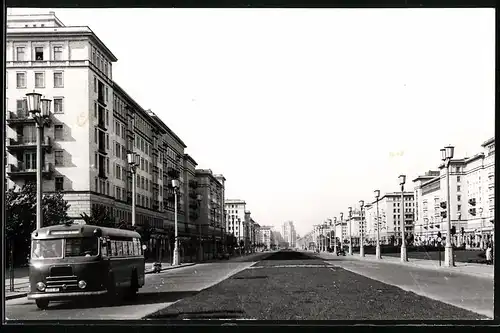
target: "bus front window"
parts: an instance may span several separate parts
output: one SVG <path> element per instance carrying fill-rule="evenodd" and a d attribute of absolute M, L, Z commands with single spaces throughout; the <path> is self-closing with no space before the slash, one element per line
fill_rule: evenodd
<path fill-rule="evenodd" d="M 85 238 L 70 238 L 66 239 L 65 257 L 72 257 L 85 256 L 89 257 L 98 255 L 98 238 L 94 237 L 89 237 Z"/>
<path fill-rule="evenodd" d="M 32 259 L 43 259 L 58 258 L 62 258 L 62 239 L 55 239 L 53 240 L 34 240 L 32 243 Z"/>

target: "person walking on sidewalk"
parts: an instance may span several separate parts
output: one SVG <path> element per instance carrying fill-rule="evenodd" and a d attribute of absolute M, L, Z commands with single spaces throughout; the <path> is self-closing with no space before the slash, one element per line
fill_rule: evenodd
<path fill-rule="evenodd" d="M 486 250 L 486 261 L 488 265 L 492 264 L 492 251 L 491 244 L 488 244 L 488 246 Z"/>

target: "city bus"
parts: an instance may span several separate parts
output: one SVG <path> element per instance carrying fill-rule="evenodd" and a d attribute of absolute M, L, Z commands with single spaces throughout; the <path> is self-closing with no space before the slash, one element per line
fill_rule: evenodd
<path fill-rule="evenodd" d="M 145 261 L 140 234 L 134 231 L 101 227 L 92 225 L 67 223 L 38 229 L 31 234 L 31 250 L 29 270 L 30 291 L 27 298 L 35 301 L 38 309 L 44 309 L 48 307 L 50 301 L 58 301 L 69 300 L 81 297 L 90 297 L 102 295 L 114 300 L 120 295 L 135 297 L 138 291 L 145 283 Z"/>

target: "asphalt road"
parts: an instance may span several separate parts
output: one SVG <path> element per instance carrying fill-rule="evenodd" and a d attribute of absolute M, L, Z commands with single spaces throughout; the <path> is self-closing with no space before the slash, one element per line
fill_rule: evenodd
<path fill-rule="evenodd" d="M 441 302 L 389 285 L 342 268 L 349 261 L 327 262 L 306 252 L 279 252 L 257 263 L 251 267 L 197 294 L 176 303 L 147 317 L 149 319 L 245 319 L 268 320 L 468 320 L 487 319 L 485 316 Z M 384 268 L 391 274 L 394 270 L 394 265 Z M 438 279 L 434 282 L 442 284 L 442 280 Z"/>
<path fill-rule="evenodd" d="M 86 302 L 52 302 L 47 310 L 40 310 L 36 307 L 35 302 L 24 298 L 10 300 L 5 303 L 6 320 L 99 320 L 140 319 L 159 310 L 169 306 L 177 301 L 195 294 L 202 290 L 220 282 L 245 269 L 264 257 L 271 255 L 271 253 L 261 253 L 248 256 L 231 258 L 231 260 L 197 265 L 176 269 L 168 270 L 158 274 L 146 274 L 146 285 L 140 289 L 137 300 L 113 306 L 97 300 Z"/>

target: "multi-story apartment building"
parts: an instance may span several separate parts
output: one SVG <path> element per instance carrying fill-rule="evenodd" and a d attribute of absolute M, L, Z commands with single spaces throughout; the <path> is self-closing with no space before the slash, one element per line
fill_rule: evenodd
<path fill-rule="evenodd" d="M 273 237 L 272 233 L 273 227 L 269 226 L 261 226 L 260 229 L 260 235 L 261 237 L 260 242 L 264 245 L 266 249 L 270 249 L 272 244 L 273 244 Z"/>
<path fill-rule="evenodd" d="M 451 239 L 455 242 L 464 243 L 469 247 L 479 247 L 482 231 L 485 241 L 491 240 L 494 230 L 494 137 L 481 144 L 483 151 L 471 157 L 452 160 L 450 164 L 450 215 L 452 224 L 455 228 L 457 234 Z M 447 201 L 446 170 L 442 164 L 439 171 L 426 173 L 426 175 L 417 177 L 414 181 L 417 210 L 415 223 L 417 239 L 421 242 L 429 242 L 437 236 L 439 230 L 442 235 L 446 235 L 446 218 L 442 215 L 445 210 L 441 205 Z"/>
<path fill-rule="evenodd" d="M 216 253 L 221 251 L 223 246 L 224 234 L 224 226 L 223 222 L 224 186 L 219 180 L 226 179 L 221 175 L 217 178 L 210 169 L 197 169 L 195 172 L 197 187 L 197 193 L 201 195 L 202 201 L 200 215 L 198 219 L 201 230 L 202 237 L 205 239 L 203 243 L 204 252 L 210 258 L 216 255 Z"/>
<path fill-rule="evenodd" d="M 414 193 L 405 191 L 403 204 L 401 204 L 401 192 L 387 193 L 380 197 L 378 203 L 380 227 L 380 239 L 382 244 L 388 244 L 393 238 L 399 245 L 402 232 L 401 213 L 403 208 L 405 217 L 404 227 L 407 238 L 414 233 L 414 220 L 415 206 Z M 366 237 L 371 245 L 376 243 L 377 227 L 377 201 L 365 205 L 366 233 Z"/>
<path fill-rule="evenodd" d="M 126 154 L 134 152 L 139 156 L 136 170 L 136 225 L 141 229 L 148 225 L 155 229 L 149 245 L 153 252 L 171 256 L 170 245 L 166 240 L 173 229 L 174 219 L 174 191 L 171 179 L 178 179 L 180 183 L 178 202 L 179 235 L 182 255 L 187 254 L 190 242 L 197 229 L 193 215 L 197 208 L 190 206 L 189 181 L 193 179 L 196 162 L 183 152 L 187 145 L 151 110 L 145 110 L 112 79 L 112 66 L 118 59 L 88 27 L 66 27 L 53 13 L 41 15 L 9 15 L 7 25 L 6 93 L 7 187 L 22 186 L 26 181 L 35 180 L 36 170 L 36 131 L 34 121 L 27 114 L 26 93 L 36 91 L 53 101 L 50 124 L 43 129 L 43 192 L 62 191 L 70 206 L 68 215 L 76 221 L 81 220 L 81 213 L 91 214 L 92 207 L 104 205 L 117 222 L 131 223 L 132 175 Z M 223 192 L 218 184 L 206 193 L 207 203 L 210 208 L 209 219 L 219 226 L 222 222 Z"/>
<path fill-rule="evenodd" d="M 345 216 L 340 216 L 342 217 L 337 218 L 337 221 L 335 225 L 335 237 L 338 238 L 338 242 L 342 241 L 344 245 L 348 243 L 348 233 L 349 231 L 347 221 L 344 217 Z"/>
<path fill-rule="evenodd" d="M 296 233 L 293 221 L 287 221 L 282 224 L 282 234 L 285 242 L 287 242 L 290 248 L 294 248 L 296 245 Z"/>
<path fill-rule="evenodd" d="M 226 229 L 228 234 L 231 234 L 237 238 L 238 244 L 245 239 L 245 212 L 246 204 L 244 200 L 236 199 L 225 199 L 225 207 L 227 220 L 226 221 Z"/>

